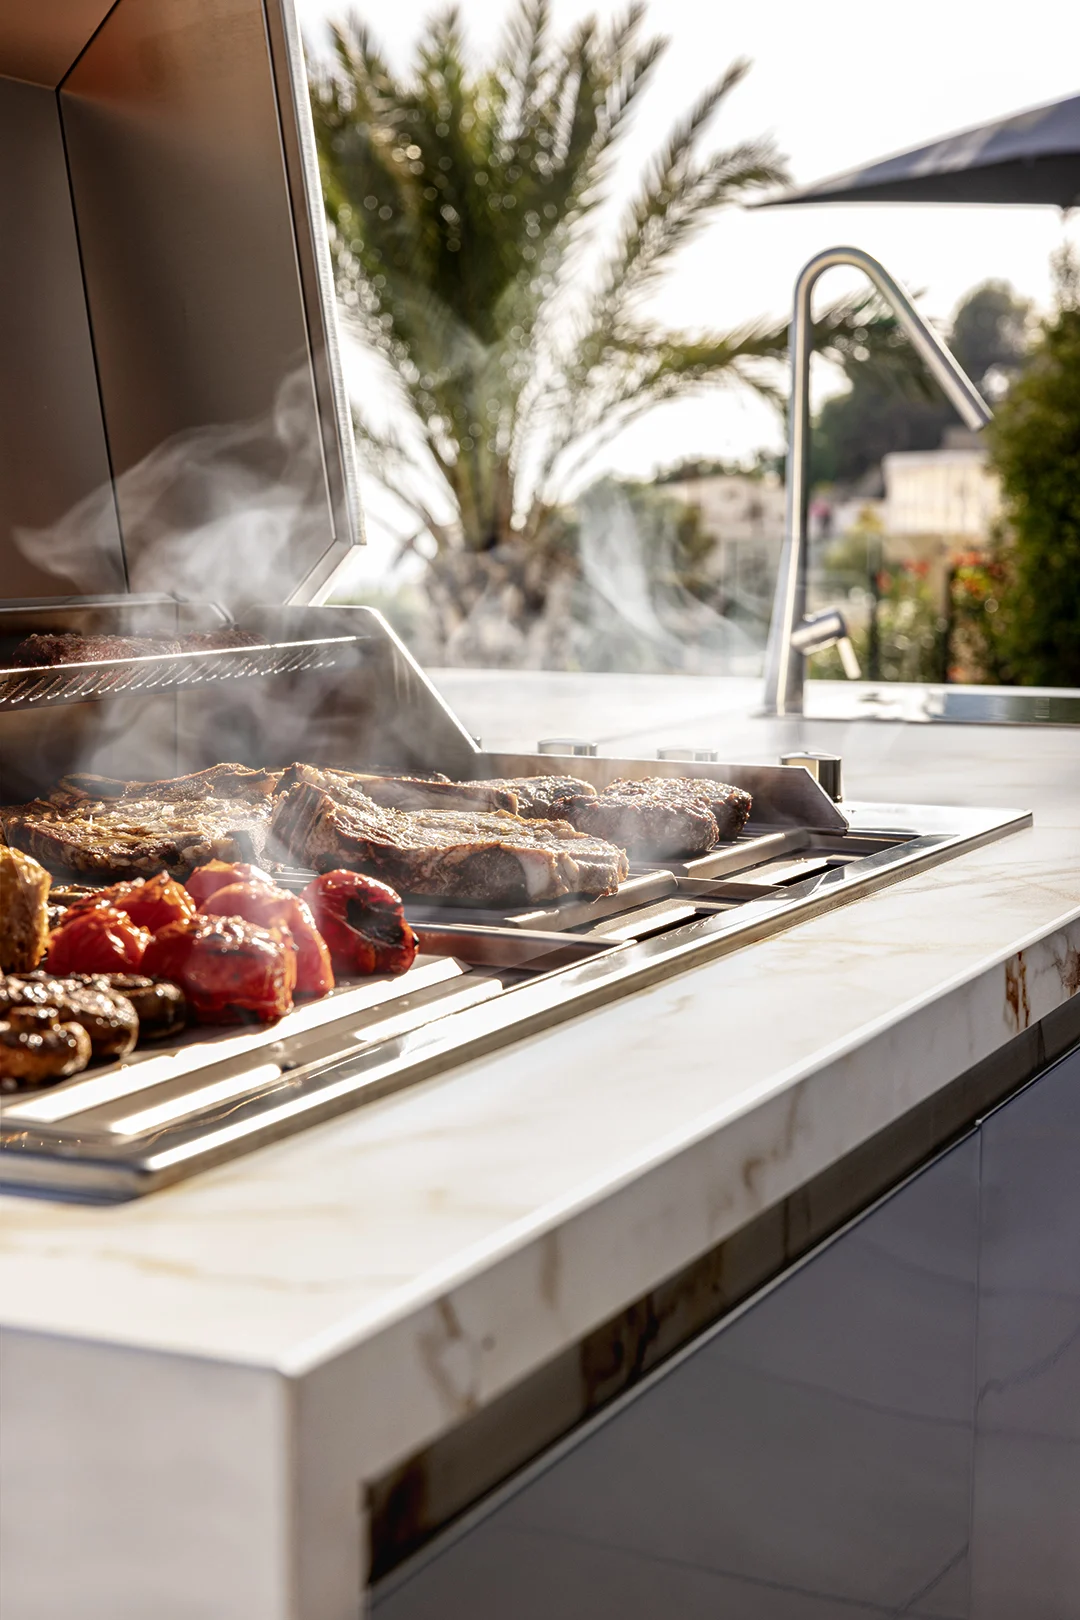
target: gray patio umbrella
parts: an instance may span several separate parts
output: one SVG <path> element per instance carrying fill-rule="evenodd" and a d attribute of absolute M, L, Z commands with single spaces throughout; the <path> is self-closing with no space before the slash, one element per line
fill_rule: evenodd
<path fill-rule="evenodd" d="M 807 187 L 797 188 L 757 205 L 767 207 L 795 204 L 864 201 L 1055 205 L 1064 209 L 1080 205 L 1080 99 L 1080 94 L 987 124 L 847 172 Z"/>

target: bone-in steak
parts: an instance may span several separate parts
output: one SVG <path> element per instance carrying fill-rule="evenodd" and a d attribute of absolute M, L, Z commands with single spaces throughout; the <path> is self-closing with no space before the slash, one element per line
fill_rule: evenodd
<path fill-rule="evenodd" d="M 472 812 L 439 810 L 399 811 L 381 806 L 334 774 L 301 767 L 295 784 L 276 802 L 270 830 L 275 840 L 296 860 L 321 871 L 340 866 L 362 868 L 407 893 L 494 905 L 554 899 L 571 894 L 601 895 L 613 892 L 629 870 L 624 852 L 603 840 L 588 837 L 557 821 L 528 820 L 503 812 Z"/>
<path fill-rule="evenodd" d="M 40 801 L 1 810 L 0 821 L 8 845 L 32 855 L 52 871 L 107 882 L 155 874 L 163 869 L 180 880 L 188 876 L 195 867 L 215 858 L 261 863 L 264 858 L 271 803 L 269 797 L 192 796 L 179 789 L 175 797 L 168 796 L 168 783 L 158 783 L 152 796 L 140 797 L 130 791 L 111 798 L 93 798 L 70 791 L 56 795 L 59 802 Z M 177 779 L 189 786 L 191 779 Z"/>
<path fill-rule="evenodd" d="M 751 796 L 726 784 L 686 778 L 651 777 L 639 780 L 618 779 L 597 795 L 579 797 L 566 804 L 565 813 L 575 827 L 618 844 L 631 855 L 641 860 L 688 859 L 708 853 L 721 838 L 733 838 L 748 818 Z"/>
<path fill-rule="evenodd" d="M 276 790 L 283 772 L 248 767 L 237 763 L 220 763 L 205 769 L 175 777 L 150 781 L 132 781 L 83 773 L 74 773 L 64 777 L 49 797 L 50 802 L 60 807 L 93 801 L 105 800 L 146 803 L 151 800 L 172 803 L 227 799 L 256 804 L 268 800 Z"/>
<path fill-rule="evenodd" d="M 500 782 L 456 782 L 439 773 L 423 777 L 352 772 L 335 767 L 321 772 L 324 778 L 333 778 L 364 793 L 376 804 L 398 810 L 449 809 L 482 811 L 503 809 L 512 813 L 518 811 L 518 799 L 512 784 Z M 293 764 L 282 775 L 278 791 L 284 793 L 302 778 L 302 772 L 313 767 Z"/>

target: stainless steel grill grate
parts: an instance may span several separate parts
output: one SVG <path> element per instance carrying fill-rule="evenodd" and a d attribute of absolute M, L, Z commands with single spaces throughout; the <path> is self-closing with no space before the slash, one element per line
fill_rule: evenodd
<path fill-rule="evenodd" d="M 277 1025 L 238 1033 L 195 1028 L 172 1046 L 141 1051 L 125 1062 L 90 1070 L 50 1089 L 0 1099 L 0 1186 L 110 1199 L 135 1196 L 381 1096 L 761 939 L 1030 822 L 1023 812 L 847 805 L 842 827 L 829 831 L 776 827 L 742 839 L 716 856 L 637 873 L 613 896 L 500 913 L 407 902 L 423 952 L 409 974 L 345 985 L 321 1001 L 301 1005 Z M 780 809 L 781 784 L 797 796 L 811 779 L 801 770 L 745 766 L 739 775 L 774 776 L 773 799 Z M 613 774 L 648 773 L 649 762 L 597 760 Z M 295 889 L 311 875 L 291 870 L 285 880 Z"/>
<path fill-rule="evenodd" d="M 224 682 L 329 669 L 341 663 L 348 650 L 357 647 L 360 637 L 344 636 L 301 641 L 36 668 L 13 668 L 0 671 L 0 709 L 7 711 L 85 701 L 124 694 L 162 692 Z"/>

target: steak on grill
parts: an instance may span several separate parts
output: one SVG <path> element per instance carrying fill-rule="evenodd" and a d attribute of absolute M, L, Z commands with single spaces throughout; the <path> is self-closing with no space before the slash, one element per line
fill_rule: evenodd
<path fill-rule="evenodd" d="M 571 802 L 581 797 L 595 796 L 595 789 L 588 783 L 577 778 L 562 776 L 539 776 L 498 779 L 485 783 L 475 782 L 467 785 L 474 789 L 484 787 L 507 790 L 515 796 L 517 814 L 523 817 L 550 820 L 566 819 L 566 811 Z"/>
<path fill-rule="evenodd" d="M 687 859 L 706 854 L 721 838 L 732 839 L 748 818 L 751 796 L 729 785 L 697 779 L 653 777 L 640 780 L 617 779 L 598 795 L 583 795 L 566 803 L 566 816 L 578 829 L 614 842 L 635 858 L 644 860 Z"/>
<path fill-rule="evenodd" d="M 752 797 L 750 793 L 729 784 L 707 779 L 692 779 L 707 791 L 710 809 L 717 822 L 720 842 L 733 841 L 746 825 L 752 808 Z"/>
<path fill-rule="evenodd" d="M 360 791 L 378 805 L 399 810 L 442 809 L 475 810 L 505 810 L 513 813 L 518 810 L 518 797 L 511 784 L 499 782 L 459 782 L 438 773 L 423 777 L 360 773 L 334 767 L 321 772 L 325 778 L 333 778 Z M 294 764 L 283 773 L 277 791 L 284 793 L 303 777 L 299 774 L 313 767 Z"/>
<path fill-rule="evenodd" d="M 107 635 L 84 635 L 78 631 L 36 632 L 26 637 L 16 646 L 12 655 L 12 665 L 26 667 L 37 667 L 176 654 L 183 650 L 177 638 Z"/>
<path fill-rule="evenodd" d="M 172 637 L 81 633 L 73 631 L 37 632 L 27 636 L 17 644 L 12 654 L 12 665 L 24 667 L 48 667 L 73 663 L 85 663 L 128 658 L 172 655 L 184 652 L 210 651 L 262 645 L 260 637 L 254 633 L 220 626 L 216 630 L 188 632 Z"/>
<path fill-rule="evenodd" d="M 492 905 L 555 899 L 571 894 L 601 895 L 613 892 L 629 870 L 624 852 L 603 840 L 588 837 L 559 821 L 526 820 L 507 813 L 428 810 L 405 812 L 382 807 L 332 773 L 301 767 L 295 783 L 276 803 L 271 824 L 272 836 L 294 859 L 321 872 L 340 866 L 362 869 L 408 893 Z"/>
<path fill-rule="evenodd" d="M 256 804 L 268 800 L 277 789 L 282 772 L 251 768 L 237 763 L 220 763 L 203 770 L 157 781 L 132 781 L 83 773 L 73 773 L 63 778 L 49 798 L 52 803 L 63 806 L 79 802 L 106 801 L 179 803 L 213 799 L 227 799 Z"/>
<path fill-rule="evenodd" d="M 211 858 L 260 864 L 264 856 L 271 801 L 266 797 L 254 802 L 228 797 L 171 800 L 158 794 L 144 799 L 122 796 L 111 801 L 84 799 L 60 805 L 42 801 L 0 810 L 0 821 L 8 845 L 32 855 L 53 872 L 106 882 L 153 875 L 163 870 L 181 880 Z"/>

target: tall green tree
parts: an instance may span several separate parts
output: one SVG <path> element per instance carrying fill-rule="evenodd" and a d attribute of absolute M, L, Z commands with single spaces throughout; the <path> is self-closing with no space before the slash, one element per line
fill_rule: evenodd
<path fill-rule="evenodd" d="M 816 482 L 856 483 L 875 468 L 889 451 L 937 449 L 945 429 L 957 421 L 955 412 L 926 374 L 869 367 L 857 354 L 846 361 L 849 389 L 825 401 L 815 426 L 812 469 Z M 946 340 L 974 383 L 992 398 L 1001 394 L 1022 368 L 1030 342 L 1030 302 L 1018 296 L 1008 283 L 990 280 L 969 292 L 956 310 Z"/>
<path fill-rule="evenodd" d="M 787 336 L 782 322 L 702 333 L 671 328 L 647 314 L 647 297 L 671 270 L 676 256 L 721 210 L 784 178 L 773 143 L 761 138 L 710 151 L 707 132 L 748 65 L 738 61 L 694 99 L 645 169 L 634 196 L 613 227 L 602 209 L 619 143 L 665 49 L 664 39 L 646 35 L 641 3 L 606 28 L 590 16 L 562 38 L 554 37 L 548 0 L 514 0 L 501 45 L 488 65 L 471 66 L 458 9 L 448 9 L 426 22 L 408 73 L 394 73 L 366 25 L 355 17 L 333 29 L 334 60 L 313 77 L 312 102 L 339 292 L 357 330 L 384 363 L 397 414 L 389 426 L 357 410 L 357 441 L 370 469 L 406 506 L 434 559 L 431 591 L 452 620 L 494 585 L 506 592 L 506 611 L 539 612 L 549 576 L 570 563 L 574 541 L 560 504 L 602 444 L 659 403 L 731 380 L 772 391 Z M 842 355 L 866 337 L 862 313 L 840 305 L 819 322 L 820 341 Z"/>
<path fill-rule="evenodd" d="M 1010 541 L 1006 553 L 1010 582 L 1003 602 L 1001 643 L 1012 677 L 1022 685 L 1080 686 L 1080 267 L 1067 251 L 1057 257 L 1057 308 L 1044 324 L 1030 362 L 1001 407 L 989 432 L 993 460 L 1001 477 Z"/>

